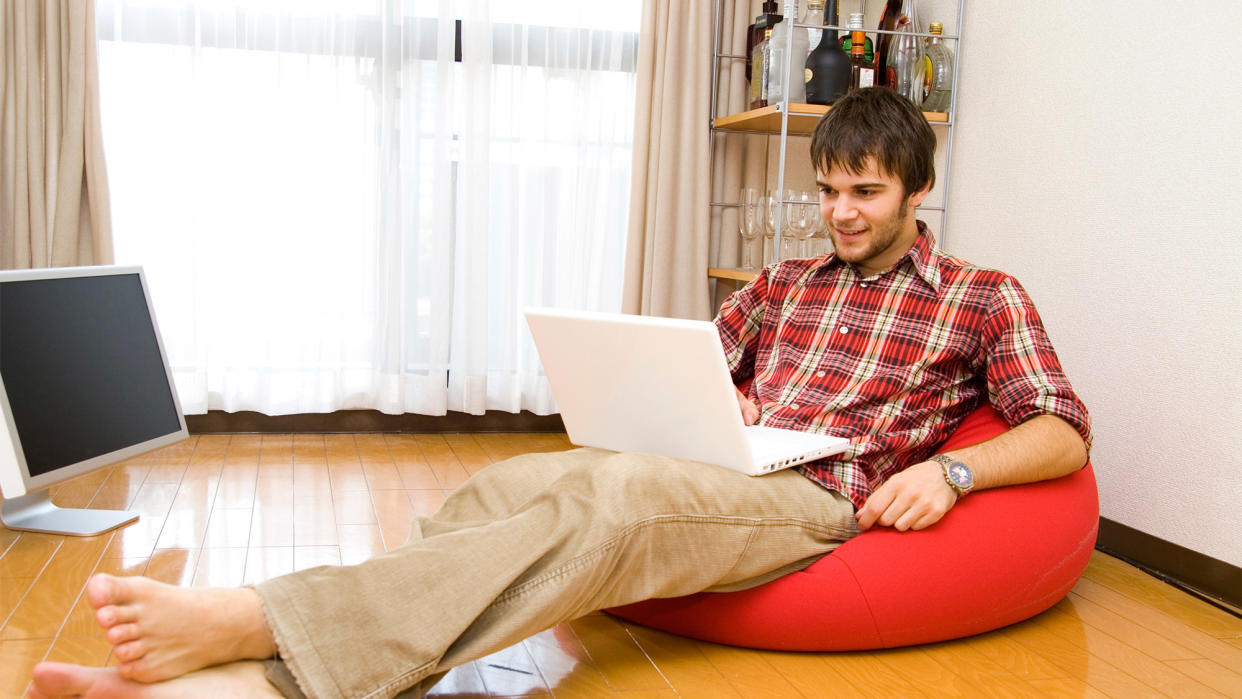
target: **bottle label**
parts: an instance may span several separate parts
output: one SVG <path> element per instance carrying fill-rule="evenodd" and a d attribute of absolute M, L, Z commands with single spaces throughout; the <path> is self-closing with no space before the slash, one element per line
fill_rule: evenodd
<path fill-rule="evenodd" d="M 757 57 L 752 63 L 751 101 L 752 105 L 760 99 L 762 91 L 762 61 Z"/>
<path fill-rule="evenodd" d="M 930 57 L 925 55 L 923 61 L 923 75 L 922 98 L 925 101 L 930 92 L 932 84 L 932 63 Z"/>
<path fill-rule="evenodd" d="M 872 87 L 874 84 L 874 79 L 875 73 L 874 69 L 868 68 L 862 68 L 859 72 L 859 83 L 858 87 L 861 88 Z"/>
<path fill-rule="evenodd" d="M 804 83 L 810 83 L 813 77 L 813 72 L 809 67 L 804 70 Z"/>

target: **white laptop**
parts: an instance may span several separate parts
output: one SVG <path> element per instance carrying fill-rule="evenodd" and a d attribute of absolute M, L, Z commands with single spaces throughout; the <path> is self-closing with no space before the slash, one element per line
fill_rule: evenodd
<path fill-rule="evenodd" d="M 525 314 L 570 439 L 574 444 L 624 452 L 646 453 L 716 464 L 752 475 L 760 475 L 844 451 L 850 443 L 845 438 L 744 424 L 715 325 L 710 322 L 528 307 Z"/>

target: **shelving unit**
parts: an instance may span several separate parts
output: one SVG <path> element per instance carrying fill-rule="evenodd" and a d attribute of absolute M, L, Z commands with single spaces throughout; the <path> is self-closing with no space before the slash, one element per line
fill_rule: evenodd
<path fill-rule="evenodd" d="M 776 191 L 784 191 L 788 137 L 793 136 L 809 136 L 822 116 L 830 110 L 829 106 L 784 102 L 729 115 L 717 116 L 719 68 L 721 60 L 750 60 L 747 56 L 721 52 L 722 35 L 722 2 L 717 2 L 715 9 L 715 46 L 713 57 L 710 134 L 711 138 L 711 153 L 715 153 L 714 140 L 717 134 L 763 134 L 780 136 Z M 948 195 L 951 172 L 953 135 L 959 72 L 958 63 L 962 46 L 961 26 L 965 0 L 957 0 L 957 34 L 940 35 L 940 39 L 953 45 L 954 64 L 953 97 L 948 113 L 923 112 L 930 125 L 943 130 L 945 142 L 945 164 L 942 172 L 937 172 L 937 181 L 943 193 L 940 206 L 921 206 L 919 212 L 935 211 L 940 213 L 939 241 L 942 246 L 946 236 L 948 213 Z M 709 278 L 746 282 L 754 278 L 757 272 L 726 268 L 708 268 L 707 273 Z M 794 29 L 806 30 L 812 26 L 784 20 L 781 24 L 791 39 Z M 781 236 L 779 229 L 772 241 L 774 252 L 780 249 Z M 738 207 L 737 202 L 712 202 L 712 207 Z M 898 32 L 867 29 L 869 35 L 894 34 Z M 825 25 L 823 29 L 848 31 L 848 27 L 837 25 Z M 786 66 L 786 83 L 794 72 L 792 64 Z M 778 229 L 782 227 L 783 210 L 778 215 Z M 919 37 L 931 37 L 931 33 L 914 33 Z"/>

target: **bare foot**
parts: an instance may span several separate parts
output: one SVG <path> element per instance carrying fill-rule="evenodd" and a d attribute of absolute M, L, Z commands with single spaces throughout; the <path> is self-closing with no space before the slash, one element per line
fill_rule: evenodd
<path fill-rule="evenodd" d="M 181 697 L 278 697 L 283 696 L 266 680 L 264 666 L 259 662 L 247 661 L 213 667 L 170 680 L 151 684 L 140 683 L 120 677 L 114 668 L 94 668 L 46 661 L 35 666 L 33 673 L 33 683 L 27 696 L 31 699 L 50 699 L 54 697 L 82 697 L 86 699 L 110 699 L 124 697 L 137 697 L 143 699 L 173 699 Z"/>
<path fill-rule="evenodd" d="M 96 610 L 96 617 L 113 649 L 120 678 L 150 683 L 172 678 L 207 667 L 238 660 L 263 659 L 275 655 L 276 648 L 256 591 L 245 588 L 180 588 L 142 577 L 120 578 L 100 573 L 90 579 L 86 588 L 87 599 Z"/>

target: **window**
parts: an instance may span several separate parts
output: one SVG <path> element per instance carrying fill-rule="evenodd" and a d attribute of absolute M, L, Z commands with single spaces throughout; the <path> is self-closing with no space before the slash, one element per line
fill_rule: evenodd
<path fill-rule="evenodd" d="M 638 15 L 637 1 L 565 10 L 531 2 L 131 2 L 100 0 L 98 10 L 102 109 L 118 262 L 145 265 L 185 410 L 257 410 L 271 415 L 371 407 L 390 413 L 554 409 L 520 310 L 528 304 L 618 310 L 628 208 Z"/>

